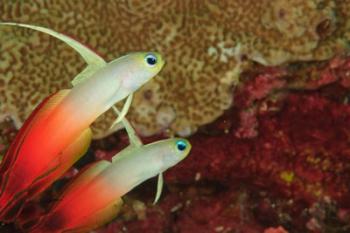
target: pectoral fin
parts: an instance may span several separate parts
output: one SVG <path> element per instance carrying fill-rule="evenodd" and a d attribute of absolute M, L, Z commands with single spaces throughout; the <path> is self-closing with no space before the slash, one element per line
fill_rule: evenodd
<path fill-rule="evenodd" d="M 104 66 L 101 66 L 89 65 L 82 71 L 77 75 L 74 78 L 71 82 L 72 85 L 75 86 L 80 83 L 92 76 L 95 72 Z"/>
<path fill-rule="evenodd" d="M 161 172 L 158 176 L 157 189 L 157 190 L 154 202 L 152 203 L 155 204 L 158 202 L 158 201 L 161 195 L 163 187 L 163 176 Z"/>
<path fill-rule="evenodd" d="M 50 35 L 64 42 L 71 47 L 81 55 L 88 65 L 83 71 L 74 78 L 72 82 L 73 86 L 81 82 L 90 77 L 94 73 L 102 67 L 106 65 L 105 60 L 96 53 L 81 43 L 68 36 L 57 32 L 48 28 L 37 26 L 26 24 L 17 23 L 9 22 L 0 22 L 0 25 L 5 25 L 22 27 L 27 28 L 45 33 Z"/>
<path fill-rule="evenodd" d="M 123 107 L 121 112 L 119 112 L 119 110 L 114 106 L 113 105 L 114 109 L 113 107 L 114 110 L 118 115 L 117 119 L 113 122 L 110 128 L 112 128 L 117 124 L 123 120 L 123 119 L 126 115 L 130 107 L 132 102 L 133 94 L 130 94 L 127 99 Z"/>
<path fill-rule="evenodd" d="M 143 145 L 142 141 L 140 139 L 137 135 L 135 131 L 129 122 L 124 116 L 121 120 L 121 122 L 126 130 L 127 133 L 129 138 L 130 144 L 133 146 L 139 147 Z M 121 114 L 119 110 L 114 106 L 112 108 L 117 115 L 120 116 Z"/>

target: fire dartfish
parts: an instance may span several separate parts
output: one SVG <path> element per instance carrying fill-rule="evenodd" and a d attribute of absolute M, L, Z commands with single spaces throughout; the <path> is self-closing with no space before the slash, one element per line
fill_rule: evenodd
<path fill-rule="evenodd" d="M 128 97 L 119 119 L 124 117 L 131 102 L 132 94 L 135 91 L 157 74 L 165 64 L 160 54 L 153 52 L 137 52 L 128 54 L 108 63 L 94 52 L 80 43 L 67 36 L 46 28 L 24 24 L 8 23 L 0 23 L 0 25 L 18 26 L 28 28 L 46 33 L 63 41 L 76 50 L 84 59 L 88 65 L 83 71 L 74 78 L 72 88 L 59 91 L 43 100 L 24 123 L 4 157 L 0 169 L 0 221 L 7 222 L 12 221 L 20 210 L 23 202 L 33 198 L 45 189 L 57 179 L 66 171 L 85 153 L 91 141 L 92 134 L 89 127 L 95 119 L 118 102 Z"/>
<path fill-rule="evenodd" d="M 128 133 L 130 141 L 130 145 L 113 157 L 111 161 L 102 160 L 90 165 L 67 186 L 57 202 L 49 211 L 29 232 L 32 233 L 61 233 L 65 232 L 78 233 L 88 232 L 101 226 L 109 222 L 116 217 L 122 204 L 122 196 L 144 181 L 159 174 L 157 193 L 156 200 L 159 198 L 163 183 L 161 174 L 169 168 L 175 165 L 185 158 L 189 153 L 191 149 L 191 145 L 186 139 L 178 138 L 174 138 L 157 141 L 150 144 L 144 145 L 140 141 L 127 121 L 123 120 L 124 125 Z"/>

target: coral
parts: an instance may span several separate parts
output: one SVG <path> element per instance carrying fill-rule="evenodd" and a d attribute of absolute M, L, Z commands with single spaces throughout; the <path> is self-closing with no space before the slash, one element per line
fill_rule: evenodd
<path fill-rule="evenodd" d="M 318 60 L 327 59 L 338 53 L 344 52 L 350 39 L 349 20 L 350 5 L 347 1 L 335 0 L 298 0 L 294 1 L 280 0 L 263 0 L 258 2 L 254 0 L 212 1 L 191 1 L 149 0 L 140 2 L 131 0 L 125 1 L 106 1 L 86 0 L 77 2 L 36 0 L 31 2 L 15 1 L 3 1 L 0 7 L 0 19 L 6 21 L 14 21 L 42 25 L 67 34 L 72 35 L 95 49 L 109 60 L 134 50 L 157 50 L 166 57 L 167 65 L 162 73 L 146 86 L 136 93 L 135 100 L 128 116 L 138 131 L 144 135 L 149 135 L 166 130 L 183 135 L 192 134 L 199 126 L 211 122 L 232 105 L 232 85 L 236 85 L 238 78 L 237 59 L 244 59 L 241 69 L 245 70 L 252 61 L 267 65 L 276 65 L 293 61 Z M 62 43 L 45 35 L 28 30 L 1 27 L 0 62 L 0 109 L 2 116 L 11 116 L 18 128 L 37 103 L 50 93 L 70 86 L 69 82 L 85 65 L 75 52 Z M 94 124 L 95 138 L 104 137 L 114 117 L 109 111 Z"/>
<path fill-rule="evenodd" d="M 5 154 L 7 149 L 10 144 L 14 139 L 17 132 L 17 131 L 14 126 L 13 128 L 12 121 L 8 118 L 1 123 L 0 124 L 0 156 L 6 155 Z"/>

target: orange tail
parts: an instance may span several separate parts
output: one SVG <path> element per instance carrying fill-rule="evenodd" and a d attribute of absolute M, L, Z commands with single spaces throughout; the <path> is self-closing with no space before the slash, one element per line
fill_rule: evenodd
<path fill-rule="evenodd" d="M 57 105 L 69 92 L 69 90 L 63 90 L 48 97 L 43 101 L 36 108 L 25 122 L 23 126 L 17 134 L 15 139 L 8 150 L 1 164 L 0 171 L 0 221 L 7 222 L 11 221 L 15 218 L 22 207 L 23 202 L 27 199 L 27 193 L 30 186 L 35 179 L 39 179 L 49 173 L 50 171 L 37 174 L 33 173 L 31 167 L 32 165 L 36 166 L 35 161 L 29 163 L 26 161 L 30 160 L 31 151 L 23 150 L 23 145 L 27 142 L 33 127 L 38 124 L 43 124 Z M 40 147 L 40 142 L 35 146 Z M 53 169 L 53 167 L 49 167 L 48 170 Z"/>

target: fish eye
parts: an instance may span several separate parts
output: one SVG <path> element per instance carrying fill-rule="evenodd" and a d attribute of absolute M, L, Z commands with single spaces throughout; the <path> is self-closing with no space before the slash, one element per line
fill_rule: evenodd
<path fill-rule="evenodd" d="M 146 62 L 149 66 L 153 66 L 156 65 L 157 61 L 157 57 L 156 56 L 152 54 L 149 54 L 145 56 L 145 60 Z"/>
<path fill-rule="evenodd" d="M 184 151 L 187 147 L 187 143 L 185 141 L 181 140 L 180 140 L 176 142 L 176 146 L 179 151 Z"/>

